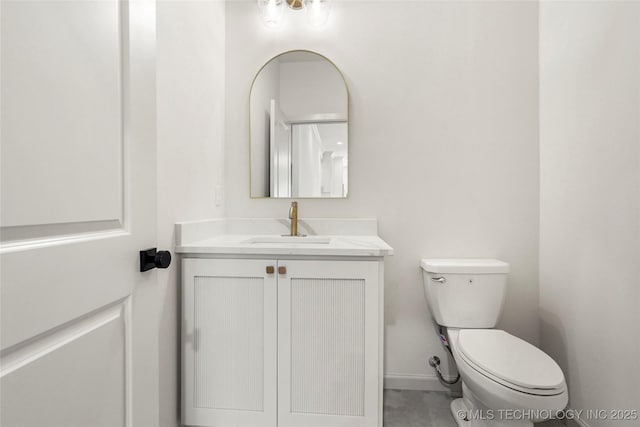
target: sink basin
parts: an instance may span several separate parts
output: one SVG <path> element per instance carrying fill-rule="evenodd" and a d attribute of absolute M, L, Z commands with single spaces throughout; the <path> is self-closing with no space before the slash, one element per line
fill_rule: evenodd
<path fill-rule="evenodd" d="M 320 236 L 257 236 L 247 240 L 246 243 L 256 244 L 259 243 L 274 243 L 289 244 L 293 243 L 300 244 L 326 244 L 330 243 L 331 239 L 330 237 Z"/>

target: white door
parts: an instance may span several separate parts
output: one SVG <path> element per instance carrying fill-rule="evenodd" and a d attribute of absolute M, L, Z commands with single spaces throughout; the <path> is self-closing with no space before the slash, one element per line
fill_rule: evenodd
<path fill-rule="evenodd" d="M 151 1 L 1 1 L 2 123 L 1 222 L 1 425 L 9 427 L 132 426 L 149 427 L 158 425 L 156 277 L 154 271 L 139 273 L 138 250 L 156 245 L 155 158 L 155 4 Z"/>
<path fill-rule="evenodd" d="M 375 427 L 381 425 L 381 387 L 380 324 L 380 294 L 379 283 L 380 263 L 373 261 L 322 261 L 279 260 L 278 291 L 278 427 Z"/>
<path fill-rule="evenodd" d="M 287 118 L 280 108 L 276 100 L 271 99 L 270 104 L 270 175 L 271 197 L 291 197 L 291 133 Z"/>
<path fill-rule="evenodd" d="M 182 420 L 184 425 L 231 427 L 276 427 L 276 350 L 277 333 L 275 261 L 246 259 L 183 259 L 183 308 L 182 345 L 183 349 L 182 396 Z"/>

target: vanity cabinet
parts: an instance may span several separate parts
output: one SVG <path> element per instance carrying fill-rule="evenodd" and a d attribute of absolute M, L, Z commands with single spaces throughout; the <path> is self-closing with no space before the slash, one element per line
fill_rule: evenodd
<path fill-rule="evenodd" d="M 333 259 L 288 259 L 284 257 L 269 259 L 183 258 L 183 318 L 182 341 L 183 355 L 182 390 L 183 424 L 188 425 L 227 427 L 372 427 L 382 426 L 382 357 L 383 263 L 381 258 Z"/>

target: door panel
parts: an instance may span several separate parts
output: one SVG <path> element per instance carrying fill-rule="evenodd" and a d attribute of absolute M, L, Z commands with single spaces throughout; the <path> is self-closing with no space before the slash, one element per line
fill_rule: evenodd
<path fill-rule="evenodd" d="M 357 416 L 364 416 L 365 323 L 364 325 L 365 279 L 303 278 L 291 278 L 290 284 L 291 300 L 291 341 L 290 345 L 291 363 L 291 398 L 290 411 L 296 413 Z"/>
<path fill-rule="evenodd" d="M 194 358 L 194 375 L 195 383 L 194 406 L 203 408 L 224 409 L 232 409 L 246 411 L 264 411 L 264 316 L 265 286 L 263 277 L 227 277 L 195 276 L 194 281 L 194 329 L 197 336 Z"/>
<path fill-rule="evenodd" d="M 78 0 L 61 2 L 9 0 L 1 2 L 2 76 L 2 115 L 1 298 L 0 386 L 2 390 L 0 425 L 38 425 L 43 427 L 76 425 L 107 426 L 158 425 L 157 314 L 160 305 L 155 290 L 155 272 L 138 272 L 138 250 L 156 245 L 155 164 L 155 3 L 146 0 L 89 2 Z"/>
<path fill-rule="evenodd" d="M 112 225 L 121 221 L 123 212 L 122 177 L 122 116 L 120 22 L 120 9 L 117 1 L 78 2 L 24 1 L 2 1 L 2 93 L 3 100 L 2 123 L 3 150 L 2 155 L 2 205 L 3 227 L 32 227 L 43 225 L 113 221 Z"/>
<path fill-rule="evenodd" d="M 26 366 L 21 366 L 2 381 L 3 403 L 2 425 L 26 427 L 58 426 L 97 427 L 110 427 L 123 425 L 125 418 L 124 399 L 116 399 L 112 397 L 121 395 L 125 387 L 125 353 L 122 344 L 125 335 L 124 312 L 122 305 L 110 309 L 117 314 L 95 324 L 84 322 L 86 327 L 73 332 L 70 336 L 64 334 L 53 340 L 42 339 L 48 344 L 20 352 L 22 357 L 37 356 Z M 100 371 L 94 368 L 100 365 Z"/>
<path fill-rule="evenodd" d="M 275 261 L 261 260 L 234 260 L 184 259 L 183 264 L 183 423 L 187 425 L 250 427 L 276 427 L 276 281 L 275 274 L 266 273 L 266 266 L 275 266 Z"/>
<path fill-rule="evenodd" d="M 379 315 L 378 262 L 318 261 L 280 260 L 277 266 L 286 268 L 286 273 L 278 276 L 278 427 L 297 427 L 348 426 L 361 427 L 378 425 L 379 355 L 378 319 Z"/>

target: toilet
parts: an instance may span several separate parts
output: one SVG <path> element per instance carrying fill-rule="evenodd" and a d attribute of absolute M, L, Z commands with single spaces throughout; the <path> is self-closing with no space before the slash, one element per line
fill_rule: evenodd
<path fill-rule="evenodd" d="M 444 329 L 462 381 L 462 397 L 453 401 L 451 405 L 452 413 L 459 427 L 532 427 L 534 422 L 544 421 L 565 408 L 568 400 L 568 392 L 562 370 L 552 358 L 538 348 L 502 330 L 494 329 L 502 310 L 506 292 L 506 279 L 510 264 L 494 259 L 422 259 L 421 263 L 427 304 L 436 323 Z"/>

